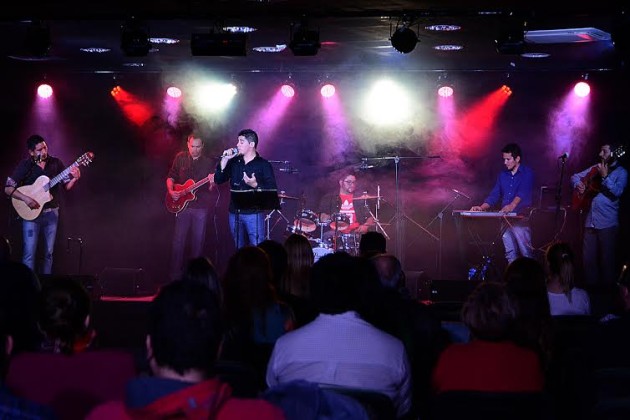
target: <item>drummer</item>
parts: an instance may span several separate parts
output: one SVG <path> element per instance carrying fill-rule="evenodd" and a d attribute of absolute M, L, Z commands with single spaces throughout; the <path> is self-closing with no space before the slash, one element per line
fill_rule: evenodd
<path fill-rule="evenodd" d="M 328 232 L 324 235 L 329 237 L 336 234 L 362 234 L 368 231 L 375 223 L 369 212 L 365 197 L 355 195 L 357 180 L 353 172 L 344 172 L 338 181 L 339 185 L 338 192 L 325 194 L 320 201 L 319 208 L 320 213 L 319 218 L 321 223 L 328 224 Z"/>

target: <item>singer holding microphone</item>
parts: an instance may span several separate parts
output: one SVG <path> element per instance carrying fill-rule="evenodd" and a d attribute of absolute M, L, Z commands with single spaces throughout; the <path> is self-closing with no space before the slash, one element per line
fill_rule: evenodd
<path fill-rule="evenodd" d="M 58 195 L 62 185 L 64 190 L 70 190 L 81 176 L 80 169 L 76 166 L 70 169 L 68 176 L 50 190 L 52 199 L 43 205 L 41 213 L 34 220 L 23 220 L 23 249 L 22 262 L 35 271 L 35 256 L 37 248 L 39 235 L 42 234 L 45 241 L 43 265 L 38 273 L 43 274 L 51 274 L 52 268 L 54 247 L 59 218 L 59 204 Z M 26 141 L 29 157 L 20 161 L 11 176 L 7 178 L 4 191 L 7 196 L 23 201 L 32 209 L 39 209 L 41 205 L 33 198 L 16 189 L 24 185 L 32 185 L 41 176 L 47 176 L 50 180 L 65 170 L 65 166 L 60 159 L 49 155 L 47 143 L 43 137 L 37 134 L 33 134 Z"/>
<path fill-rule="evenodd" d="M 237 249 L 247 245 L 256 246 L 265 239 L 264 219 L 266 210 L 279 207 L 276 182 L 273 168 L 270 162 L 260 156 L 257 149 L 259 139 L 257 133 L 251 129 L 243 129 L 238 133 L 236 147 L 224 151 L 217 166 L 214 176 L 215 183 L 220 184 L 230 181 L 229 225 Z"/>
<path fill-rule="evenodd" d="M 494 206 L 500 205 L 500 213 L 516 213 L 522 217 L 532 205 L 534 181 L 534 175 L 532 170 L 522 163 L 522 154 L 520 146 L 515 143 L 509 143 L 501 150 L 503 162 L 505 169 L 500 172 L 493 188 L 488 196 L 481 205 L 471 207 L 470 211 L 488 211 Z M 502 229 L 502 239 L 504 246 L 506 259 L 509 264 L 518 257 L 533 257 L 533 249 L 531 241 L 531 231 L 528 218 L 524 217 L 520 220 L 504 218 Z"/>

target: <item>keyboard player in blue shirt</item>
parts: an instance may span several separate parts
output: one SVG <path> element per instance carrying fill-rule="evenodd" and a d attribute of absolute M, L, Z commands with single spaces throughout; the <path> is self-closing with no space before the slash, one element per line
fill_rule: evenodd
<path fill-rule="evenodd" d="M 470 211 L 487 211 L 496 206 L 501 205 L 500 213 L 516 213 L 522 216 L 532 205 L 532 201 L 534 182 L 534 176 L 531 168 L 522 164 L 522 151 L 517 143 L 509 143 L 501 151 L 505 169 L 501 171 L 492 190 L 481 205 L 472 207 Z M 505 224 L 502 236 L 507 262 L 510 263 L 520 256 L 533 257 L 533 249 L 531 239 L 531 230 L 527 218 L 517 219 L 511 219 L 505 218 Z"/>

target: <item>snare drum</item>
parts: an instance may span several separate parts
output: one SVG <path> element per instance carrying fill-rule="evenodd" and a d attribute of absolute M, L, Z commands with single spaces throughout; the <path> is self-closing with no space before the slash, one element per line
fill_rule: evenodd
<path fill-rule="evenodd" d="M 300 232 L 309 233 L 313 232 L 317 229 L 319 221 L 318 215 L 314 212 L 306 209 L 299 212 L 296 219 L 294 220 L 293 225 L 295 231 Z"/>

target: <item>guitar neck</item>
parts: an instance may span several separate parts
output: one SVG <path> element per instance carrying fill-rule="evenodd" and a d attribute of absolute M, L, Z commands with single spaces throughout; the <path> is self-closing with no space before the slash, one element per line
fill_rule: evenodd
<path fill-rule="evenodd" d="M 78 166 L 78 162 L 76 160 L 74 163 L 69 166 L 56 176 L 49 181 L 45 186 L 44 189 L 47 191 L 51 189 L 57 184 L 67 177 L 70 172 L 71 168 Z"/>
<path fill-rule="evenodd" d="M 192 192 L 196 190 L 198 188 L 204 185 L 209 182 L 209 179 L 206 177 L 199 181 L 198 181 L 186 189 L 186 192 Z"/>

